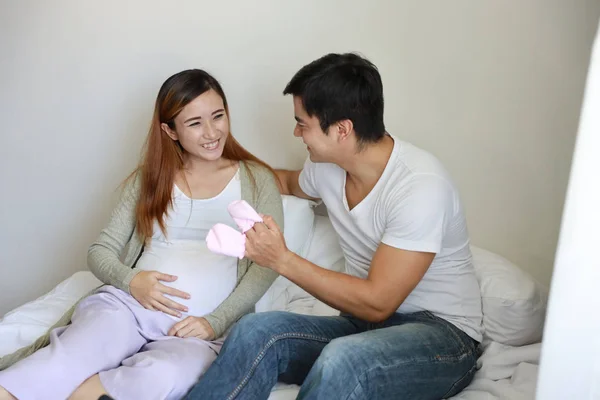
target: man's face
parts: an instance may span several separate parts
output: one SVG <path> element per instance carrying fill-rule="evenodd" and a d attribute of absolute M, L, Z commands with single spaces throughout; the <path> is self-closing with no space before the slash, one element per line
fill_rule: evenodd
<path fill-rule="evenodd" d="M 333 135 L 327 135 L 321 128 L 319 119 L 315 116 L 309 116 L 304 107 L 300 97 L 294 95 L 293 99 L 294 103 L 294 112 L 297 123 L 294 129 L 294 136 L 301 138 L 307 147 L 311 161 L 316 162 L 331 162 L 333 154 L 335 142 Z"/>

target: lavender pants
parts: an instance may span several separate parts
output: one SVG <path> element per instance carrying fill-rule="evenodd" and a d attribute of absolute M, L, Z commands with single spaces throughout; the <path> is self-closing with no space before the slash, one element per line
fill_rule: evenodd
<path fill-rule="evenodd" d="M 42 349 L 0 373 L 0 385 L 19 399 L 27 400 L 48 399 L 67 399 L 75 389 L 89 377 L 99 373 L 102 384 L 111 396 L 117 400 L 138 399 L 181 399 L 217 357 L 223 341 L 208 342 L 195 338 L 179 338 L 166 336 L 168 331 L 177 321 L 164 313 L 145 309 L 134 298 L 122 291 L 111 286 L 104 286 L 99 292 L 84 299 L 77 307 L 73 315 L 71 325 L 53 330 L 50 345 Z"/>

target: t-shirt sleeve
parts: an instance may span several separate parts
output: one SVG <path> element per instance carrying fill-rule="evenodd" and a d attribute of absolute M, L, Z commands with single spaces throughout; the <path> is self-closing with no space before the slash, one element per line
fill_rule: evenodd
<path fill-rule="evenodd" d="M 307 158 L 304 165 L 299 177 L 299 185 L 303 192 L 309 196 L 315 198 L 319 198 L 321 197 L 319 193 L 317 183 L 315 178 L 317 175 L 316 171 L 317 169 L 317 164 L 312 162 L 309 157 Z"/>
<path fill-rule="evenodd" d="M 403 188 L 390 196 L 387 203 L 388 214 L 386 226 L 381 243 L 404 250 L 437 253 L 441 251 L 447 217 L 451 215 L 453 208 L 453 191 L 451 186 L 440 177 L 432 176 L 423 176 L 414 178 L 407 188 Z"/>

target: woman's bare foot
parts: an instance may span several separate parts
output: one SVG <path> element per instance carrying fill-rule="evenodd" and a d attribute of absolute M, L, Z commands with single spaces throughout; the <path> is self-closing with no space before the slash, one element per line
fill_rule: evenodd
<path fill-rule="evenodd" d="M 18 400 L 13 396 L 5 389 L 1 386 L 0 387 L 0 400 Z"/>
<path fill-rule="evenodd" d="M 73 393 L 69 398 L 69 400 L 95 400 L 99 399 L 103 395 L 108 394 L 102 384 L 99 378 L 98 373 L 89 378 L 80 385 Z M 0 398 L 0 400 L 5 400 L 1 398 Z"/>

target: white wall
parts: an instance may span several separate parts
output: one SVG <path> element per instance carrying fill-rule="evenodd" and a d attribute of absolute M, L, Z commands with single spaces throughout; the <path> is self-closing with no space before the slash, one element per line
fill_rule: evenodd
<path fill-rule="evenodd" d="M 70 1 L 0 0 L 0 113 L 1 119 L 0 172 L 0 314 L 41 294 L 77 270 L 85 269 L 86 250 L 108 219 L 118 184 L 135 165 L 146 132 L 156 91 L 166 77 L 184 68 L 201 67 L 215 74 L 222 83 L 230 101 L 234 134 L 252 151 L 277 167 L 300 167 L 305 155 L 303 146 L 292 137 L 292 102 L 280 93 L 297 68 L 330 51 L 360 51 L 378 64 L 385 82 L 387 130 L 434 152 L 449 167 L 462 191 L 474 242 L 504 255 L 526 268 L 544 283 L 549 281 L 593 32 L 600 10 L 599 1 L 532 0 L 528 1 L 335 1 L 305 0 L 301 2 L 261 1 Z"/>

